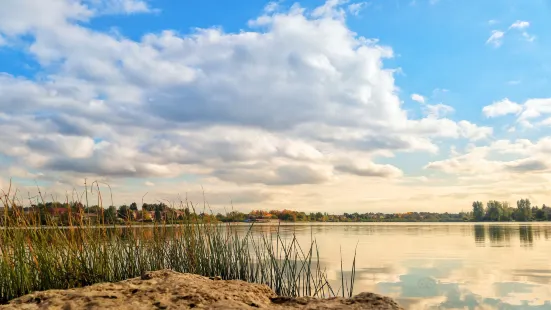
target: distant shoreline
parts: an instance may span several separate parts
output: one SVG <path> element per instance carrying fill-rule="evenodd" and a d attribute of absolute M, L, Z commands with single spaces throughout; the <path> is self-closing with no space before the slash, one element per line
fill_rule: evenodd
<path fill-rule="evenodd" d="M 351 225 L 355 226 L 370 225 L 397 224 L 398 225 L 426 224 L 441 225 L 452 224 L 471 225 L 504 224 L 508 225 L 523 224 L 534 224 L 551 223 L 550 221 L 499 221 L 492 222 L 488 221 L 484 222 L 427 222 L 429 221 L 407 222 L 403 221 L 399 222 L 386 221 L 374 222 L 294 222 L 282 221 L 278 223 L 270 222 L 257 222 L 253 223 L 249 222 L 223 222 L 207 223 L 210 224 L 217 224 L 221 225 L 230 224 L 233 226 L 241 226 L 245 227 L 250 226 L 317 226 L 329 225 L 332 226 Z M 58 228 L 62 229 L 79 228 L 143 228 L 166 227 L 176 227 L 181 225 L 185 225 L 185 223 L 152 223 L 148 224 L 136 223 L 130 224 L 117 224 L 89 225 L 81 226 L 77 225 L 69 226 L 61 226 L 48 225 L 21 227 L 10 227 L 0 226 L 0 230 L 7 229 L 51 229 Z M 197 223 L 197 225 L 201 225 L 204 223 Z"/>

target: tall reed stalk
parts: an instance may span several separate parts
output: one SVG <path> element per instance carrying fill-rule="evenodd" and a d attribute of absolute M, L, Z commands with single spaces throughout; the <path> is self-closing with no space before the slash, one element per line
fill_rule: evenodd
<path fill-rule="evenodd" d="M 139 276 L 146 271 L 165 269 L 208 276 L 219 276 L 224 279 L 238 279 L 250 282 L 267 284 L 279 295 L 329 297 L 336 295 L 320 262 L 318 250 L 315 239 L 303 249 L 294 236 L 285 239 L 278 229 L 275 233 L 255 233 L 250 229 L 244 233 L 237 230 L 235 225 L 199 222 L 198 217 L 177 224 L 167 223 L 145 227 L 128 222 L 123 225 L 103 225 L 93 226 L 80 220 L 69 220 L 69 226 L 61 227 L 54 224 L 48 215 L 36 212 L 26 216 L 19 206 L 16 194 L 10 194 L 10 189 L 0 195 L 0 205 L 4 206 L 0 230 L 0 304 L 12 299 L 37 290 L 74 288 L 101 282 L 113 282 Z M 347 290 L 347 295 L 352 296 L 353 276 L 348 286 L 339 288 L 336 292 Z M 47 225 L 40 225 L 42 217 L 46 216 Z M 185 201 L 184 206 L 189 207 L 189 203 Z"/>

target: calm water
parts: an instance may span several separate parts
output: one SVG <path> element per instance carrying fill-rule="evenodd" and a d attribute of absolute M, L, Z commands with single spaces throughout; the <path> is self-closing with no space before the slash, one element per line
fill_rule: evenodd
<path fill-rule="evenodd" d="M 392 223 L 362 224 L 285 225 L 281 228 L 286 235 L 296 233 L 301 243 L 307 245 L 312 234 L 318 242 L 322 261 L 334 281 L 340 279 L 340 246 L 344 260 L 344 269 L 350 268 L 356 243 L 358 247 L 355 292 L 370 291 L 391 296 L 407 309 L 551 309 L 551 224 L 545 223 L 521 224 L 439 224 L 396 224 Z M 269 231 L 276 228 L 269 225 L 259 225 L 254 230 Z"/>

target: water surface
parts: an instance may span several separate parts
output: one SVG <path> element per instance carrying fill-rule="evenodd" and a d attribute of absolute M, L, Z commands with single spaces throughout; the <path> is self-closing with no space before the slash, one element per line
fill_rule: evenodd
<path fill-rule="evenodd" d="M 479 224 L 469 223 L 436 224 L 422 223 L 353 223 L 335 224 L 308 224 L 284 225 L 280 228 L 286 236 L 295 232 L 301 242 L 307 245 L 313 234 L 318 243 L 321 259 L 332 279 L 340 284 L 341 248 L 345 272 L 350 270 L 354 250 L 357 244 L 355 292 L 371 291 L 392 297 L 407 309 L 551 309 L 551 223 L 483 223 Z M 255 230 L 267 232 L 278 228 L 270 224 L 256 225 Z"/>

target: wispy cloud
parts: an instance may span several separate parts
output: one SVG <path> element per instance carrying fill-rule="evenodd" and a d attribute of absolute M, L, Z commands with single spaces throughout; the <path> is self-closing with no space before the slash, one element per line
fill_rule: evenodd
<path fill-rule="evenodd" d="M 530 35 L 529 33 L 525 32 L 523 32 L 522 35 L 528 42 L 533 42 L 535 39 L 536 38 L 535 35 Z"/>
<path fill-rule="evenodd" d="M 272 1 L 273 2 L 269 2 L 264 8 L 264 10 L 266 13 L 270 13 L 275 11 L 279 8 L 279 4 L 278 2 Z"/>
<path fill-rule="evenodd" d="M 422 95 L 416 94 L 412 94 L 411 97 L 412 100 L 420 103 L 425 103 L 425 99 Z"/>
<path fill-rule="evenodd" d="M 440 103 L 441 104 L 431 105 L 425 105 L 424 110 L 427 115 L 428 116 L 432 117 L 436 117 L 436 118 L 445 116 L 454 112 L 456 111 L 453 107 Z"/>
<path fill-rule="evenodd" d="M 506 31 L 496 30 L 492 30 L 491 34 L 486 43 L 494 46 L 495 47 L 499 47 L 502 45 L 504 37 L 509 31 L 518 30 L 522 31 L 522 35 L 528 42 L 532 42 L 535 40 L 535 36 L 530 34 L 526 31 L 530 26 L 530 22 L 526 21 L 518 20 L 511 24 Z M 493 24 L 491 19 L 488 24 Z"/>
<path fill-rule="evenodd" d="M 512 24 L 509 28 L 510 29 L 524 29 L 529 27 L 530 25 L 531 24 L 527 21 L 524 21 L 518 20 Z"/>
<path fill-rule="evenodd" d="M 148 3 L 144 0 L 88 0 L 93 8 L 100 14 L 127 14 L 150 13 L 155 13 L 160 10 L 151 8 Z"/>
<path fill-rule="evenodd" d="M 495 46 L 493 47 L 498 47 L 502 45 L 503 38 L 505 34 L 503 31 L 495 30 L 493 30 L 490 37 L 487 39 L 486 44 L 489 44 Z"/>
<path fill-rule="evenodd" d="M 349 5 L 348 6 L 347 8 L 350 13 L 351 14 L 356 16 L 359 15 L 360 11 L 367 5 L 367 2 L 361 2 L 357 3 L 353 3 Z"/>

